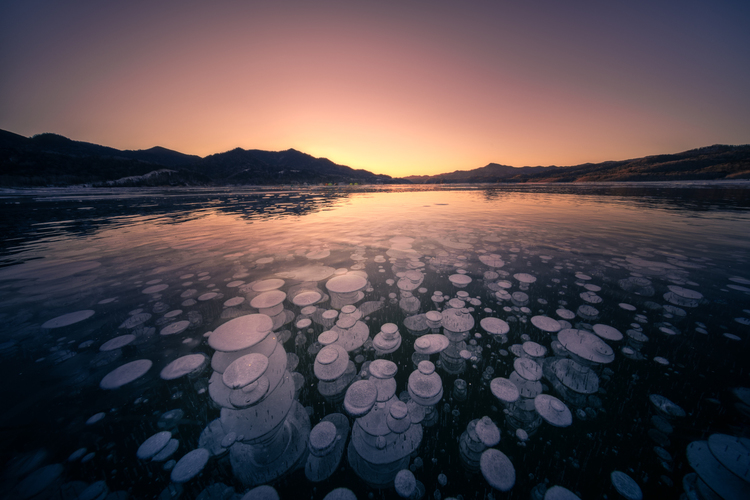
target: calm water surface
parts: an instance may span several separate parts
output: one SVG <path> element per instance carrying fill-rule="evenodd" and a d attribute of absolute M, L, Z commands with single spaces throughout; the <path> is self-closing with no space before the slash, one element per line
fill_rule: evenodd
<path fill-rule="evenodd" d="M 313 368 L 322 331 L 321 311 L 340 308 L 325 285 L 332 278 L 349 272 L 367 278 L 356 303 L 370 336 L 363 346 L 349 353 L 361 379 L 367 375 L 368 362 L 380 357 L 397 363 L 395 398 L 408 399 L 407 382 L 415 368 L 415 340 L 430 330 L 413 330 L 416 315 L 458 307 L 474 321 L 467 334 L 443 354 L 430 354 L 445 393 L 422 425 L 422 439 L 404 464 L 426 488 L 425 498 L 529 498 L 539 484 L 564 486 L 584 498 L 620 498 L 609 477 L 613 471 L 623 471 L 637 482 L 646 498 L 678 498 L 691 468 L 685 451 L 690 443 L 717 433 L 750 437 L 750 400 L 741 388 L 750 387 L 750 188 L 743 185 L 632 185 L 623 186 L 458 188 L 421 190 L 409 188 L 103 191 L 0 192 L 0 225 L 4 236 L 0 250 L 0 385 L 3 477 L 0 491 L 20 497 L 71 498 L 99 480 L 112 492 L 128 492 L 132 498 L 194 498 L 213 485 L 201 498 L 220 498 L 218 483 L 233 488 L 239 499 L 248 489 L 234 472 L 230 453 L 220 447 L 197 476 L 178 486 L 170 480 L 171 468 L 188 452 L 206 444 L 206 428 L 222 414 L 209 389 L 213 366 L 170 381 L 159 376 L 170 362 L 190 354 L 215 355 L 207 340 L 215 329 L 234 318 L 260 312 L 249 303 L 262 292 L 253 288 L 260 280 L 283 279 L 283 311 L 274 318 L 274 334 L 298 366 L 288 368 L 305 421 L 289 432 L 306 446 L 306 432 L 328 414 L 344 411 L 340 397 L 321 396 Z M 491 380 L 513 377 L 516 355 L 528 357 L 528 340 L 547 350 L 533 361 L 544 368 L 540 391 L 564 401 L 572 416 L 571 425 L 556 427 L 535 413 L 533 399 L 505 405 L 491 393 Z M 622 340 L 603 339 L 612 359 L 584 367 L 599 383 L 591 394 L 571 393 L 550 373 L 559 360 L 576 357 L 560 347 L 559 330 L 595 331 L 595 325 L 608 325 L 624 335 Z M 470 422 L 488 415 L 501 432 L 498 448 L 513 464 L 516 484 L 505 494 L 494 488 L 462 458 L 459 443 Z M 304 474 L 305 454 L 281 476 L 270 481 L 283 498 L 320 498 L 336 487 L 347 486 L 361 498 L 394 498 L 393 487 L 378 488 L 351 467 L 347 451 L 330 479 L 314 484 Z M 164 461 L 140 460 L 135 453 L 147 438 L 167 429 L 180 446 Z M 152 362 L 145 374 L 113 390 L 100 387 L 109 372 L 138 359 Z M 371 342 L 384 323 L 396 323 L 403 342 L 393 354 L 377 354 Z M 317 315 L 291 302 L 300 289 L 320 292 Z M 505 336 L 484 331 L 481 319 L 499 318 L 510 326 Z M 680 407 L 671 414 L 658 410 L 650 396 L 661 395 Z M 559 331 L 543 331 L 531 321 L 536 315 L 556 319 Z M 128 344 L 112 350 L 106 342 L 125 334 Z M 453 392 L 458 378 L 467 382 L 466 398 Z M 412 291 L 403 286 L 406 276 L 423 280 Z M 25 477 L 46 488 L 35 496 Z M 454 285 L 456 275 L 471 278 L 463 289 Z"/>

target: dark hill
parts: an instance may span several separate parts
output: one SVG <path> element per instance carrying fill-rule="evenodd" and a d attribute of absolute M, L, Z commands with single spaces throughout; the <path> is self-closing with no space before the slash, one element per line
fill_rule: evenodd
<path fill-rule="evenodd" d="M 716 145 L 673 154 L 665 154 L 633 159 L 563 167 L 543 166 L 516 168 L 495 163 L 476 169 L 429 176 L 414 176 L 397 179 L 337 164 L 325 158 L 317 158 L 293 149 L 275 152 L 269 151 L 236 149 L 202 158 L 159 147 L 142 150 L 121 150 L 85 142 L 75 141 L 57 134 L 45 133 L 28 138 L 0 129 L 0 187 L 90 185 L 147 186 L 310 184 L 330 183 L 347 184 L 395 183 L 400 182 L 425 183 L 495 183 L 500 182 L 525 183 L 619 181 L 645 181 L 750 179 L 750 145 L 733 146 Z"/>
<path fill-rule="evenodd" d="M 410 176 L 405 178 L 412 182 L 417 183 L 475 183 L 502 182 L 519 175 L 526 175 L 551 171 L 548 169 L 556 169 L 561 167 L 524 167 L 518 168 L 495 163 L 491 163 L 483 167 L 467 171 L 455 171 L 451 173 L 440 174 L 433 176 Z"/>
<path fill-rule="evenodd" d="M 492 163 L 478 169 L 428 176 L 418 176 L 406 177 L 413 183 L 479 183 L 512 182 L 519 183 L 654 181 L 741 179 L 750 179 L 750 145 L 733 146 L 725 145 L 714 145 L 674 154 L 663 154 L 634 159 L 598 163 L 594 164 L 590 163 L 567 167 L 528 167 L 516 168 Z"/>
<path fill-rule="evenodd" d="M 69 139 L 60 135 L 47 133 L 28 138 L 0 129 L 0 186 L 64 186 L 84 184 L 95 185 L 149 186 L 160 185 L 250 185 L 306 183 L 382 183 L 395 182 L 391 177 L 338 165 L 325 158 L 316 158 L 292 149 L 279 152 L 237 149 L 203 158 L 159 147 L 142 150 L 121 150 Z"/>
<path fill-rule="evenodd" d="M 325 158 L 317 158 L 293 149 L 277 152 L 237 149 L 209 156 L 187 168 L 203 173 L 210 172 L 215 181 L 231 184 L 246 184 L 251 183 L 270 184 L 305 183 L 329 183 L 364 183 L 393 182 L 389 176 L 377 175 L 365 170 L 356 170 L 349 167 L 336 164 Z"/>

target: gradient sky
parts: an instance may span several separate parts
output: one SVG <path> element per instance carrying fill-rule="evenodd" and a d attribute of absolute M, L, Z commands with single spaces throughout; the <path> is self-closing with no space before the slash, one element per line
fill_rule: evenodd
<path fill-rule="evenodd" d="M 428 174 L 477 168 L 493 162 L 511 165 L 568 165 L 681 151 L 712 144 L 745 144 L 750 142 L 750 1 L 500 1 L 320 0 L 264 2 L 250 1 L 112 1 L 4 0 L 0 2 L 0 128 L 27 136 L 47 132 L 123 149 L 146 149 L 156 145 L 203 156 L 235 148 L 277 150 L 293 148 L 356 168 L 392 175 Z"/>

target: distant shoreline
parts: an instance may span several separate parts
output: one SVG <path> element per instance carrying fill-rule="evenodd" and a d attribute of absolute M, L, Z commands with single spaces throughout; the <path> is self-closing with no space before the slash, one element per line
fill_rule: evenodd
<path fill-rule="evenodd" d="M 195 193 L 223 191 L 228 193 L 240 191 L 260 192 L 269 191 L 319 191 L 342 190 L 354 192 L 363 191 L 405 191 L 414 190 L 457 191 L 469 189 L 478 190 L 510 188 L 520 190 L 536 190 L 551 191 L 568 188 L 629 187 L 677 189 L 692 188 L 696 189 L 715 188 L 750 189 L 750 180 L 746 179 L 736 180 L 712 180 L 708 181 L 694 180 L 668 181 L 629 181 L 542 183 L 462 183 L 440 184 L 370 184 L 323 186 L 261 185 L 221 186 L 164 186 L 142 187 L 111 186 L 107 187 L 77 186 L 53 187 L 0 187 L 0 198 L 8 196 L 39 195 L 78 195 L 126 194 L 131 195 L 140 193 L 146 195 L 164 192 L 179 193 Z"/>

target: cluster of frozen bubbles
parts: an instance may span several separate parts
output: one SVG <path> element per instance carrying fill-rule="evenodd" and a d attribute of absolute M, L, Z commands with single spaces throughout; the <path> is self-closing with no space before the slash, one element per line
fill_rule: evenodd
<path fill-rule="evenodd" d="M 279 499 L 275 484 L 301 470 L 309 482 L 323 484 L 339 470 L 355 475 L 363 484 L 406 499 L 439 498 L 456 471 L 447 466 L 436 478 L 425 478 L 422 456 L 425 435 L 464 412 L 479 411 L 461 431 L 457 448 L 463 473 L 481 478 L 468 484 L 489 496 L 512 490 L 520 473 L 511 458 L 534 440 L 542 425 L 562 429 L 596 419 L 604 410 L 604 386 L 618 375 L 609 367 L 618 356 L 636 362 L 648 362 L 644 348 L 654 335 L 686 335 L 691 311 L 708 303 L 679 261 L 649 261 L 639 255 L 613 260 L 610 266 L 629 271 L 613 291 L 603 290 L 602 273 L 589 275 L 569 263 L 554 265 L 558 276 L 543 284 L 533 273 L 505 271 L 523 260 L 521 248 L 509 247 L 505 256 L 497 253 L 499 238 L 488 237 L 472 263 L 467 245 L 447 239 L 427 257 L 409 236 L 394 236 L 383 253 L 369 257 L 365 248 L 355 250 L 350 268 L 330 268 L 322 262 L 331 251 L 320 249 L 305 255 L 310 262 L 294 267 L 266 255 L 238 268 L 222 287 L 211 283 L 210 272 L 184 273 L 176 280 L 158 278 L 141 284 L 147 303 L 128 313 L 113 336 L 100 343 L 92 366 L 109 370 L 99 381 L 100 391 L 126 391 L 160 383 L 205 396 L 215 418 L 203 422 L 198 441 L 180 438 L 181 409 L 165 411 L 125 454 L 170 473 L 158 498 L 179 498 L 190 483 L 229 471 L 244 491 L 216 480 L 201 490 L 197 499 Z M 691 469 L 681 481 L 686 498 L 750 498 L 750 438 L 717 433 L 690 443 L 685 453 Z M 31 459 L 10 491 L 16 498 L 128 499 L 126 489 L 111 491 L 106 476 L 92 483 L 69 478 L 69 467 L 92 459 L 94 454 L 84 447 L 72 451 L 65 462 L 42 465 Z M 687 412 L 665 395 L 651 393 L 653 450 L 668 472 L 674 469 L 669 437 Z M 643 498 L 638 476 L 627 462 L 610 472 L 600 491 L 631 500 Z M 176 339 L 190 352 L 171 359 L 139 357 L 140 347 Z M 565 485 L 541 481 L 528 492 L 532 499 L 560 500 L 581 498 Z M 52 318 L 40 325 L 45 330 L 70 329 L 101 313 L 87 308 Z M 534 288 L 577 287 L 575 303 L 560 299 L 556 305 L 549 304 Z M 750 388 L 734 388 L 738 409 L 750 417 Z M 337 487 L 321 493 L 326 500 L 357 498 L 352 489 Z M 747 295 L 750 281 L 735 275 L 727 286 Z M 109 417 L 106 408 L 87 419 L 87 427 L 101 426 Z M 492 399 L 491 406 L 460 404 L 483 394 Z M 671 362 L 667 352 L 650 359 L 658 366 L 669 367 Z M 604 321 L 604 307 L 616 310 L 617 326 Z M 626 302 L 608 304 L 609 297 L 631 296 L 641 307 Z M 742 331 L 722 333 L 727 342 L 740 340 Z M 707 325 L 695 322 L 694 333 L 708 335 Z M 658 310 L 661 321 L 650 323 L 646 313 Z M 552 255 L 537 255 L 545 265 L 556 260 Z M 739 316 L 734 323 L 747 328 L 750 320 Z M 110 298 L 99 301 L 101 308 L 116 301 Z M 97 348 L 90 340 L 78 348 Z M 427 492 L 425 483 L 436 484 L 436 490 Z M 375 290 L 390 290 L 381 297 Z"/>

